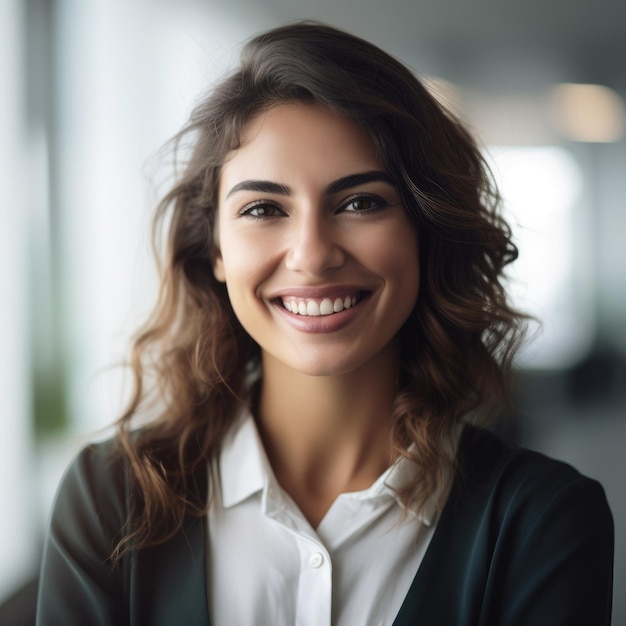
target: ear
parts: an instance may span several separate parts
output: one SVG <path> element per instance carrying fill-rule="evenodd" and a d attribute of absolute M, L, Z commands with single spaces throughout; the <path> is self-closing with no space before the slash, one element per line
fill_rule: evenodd
<path fill-rule="evenodd" d="M 216 249 L 212 263 L 213 274 L 217 281 L 224 283 L 226 282 L 224 267 L 222 256 L 220 251 Z"/>
<path fill-rule="evenodd" d="M 215 211 L 211 232 L 211 249 L 210 254 L 212 265 L 213 274 L 217 281 L 224 283 L 226 282 L 224 267 L 223 261 L 219 244 L 219 224 L 217 211 Z"/>

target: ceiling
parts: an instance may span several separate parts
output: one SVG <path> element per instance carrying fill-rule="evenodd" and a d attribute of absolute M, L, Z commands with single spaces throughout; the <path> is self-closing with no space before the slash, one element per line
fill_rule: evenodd
<path fill-rule="evenodd" d="M 547 82 L 596 82 L 608 85 L 623 93 L 626 89 L 626 0 L 471 0 L 254 0 L 230 0 L 226 7 L 253 26 L 250 32 L 264 29 L 276 24 L 306 18 L 327 22 L 365 37 L 401 58 L 421 72 L 433 73 L 464 86 L 498 87 L 509 90 L 519 86 L 524 89 L 543 88 Z"/>

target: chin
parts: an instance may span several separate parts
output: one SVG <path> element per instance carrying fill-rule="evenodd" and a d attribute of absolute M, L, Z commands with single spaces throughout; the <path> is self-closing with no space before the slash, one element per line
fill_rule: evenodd
<path fill-rule="evenodd" d="M 277 357 L 289 369 L 300 374 L 313 377 L 337 377 L 346 375 L 362 369 L 368 364 L 372 364 L 377 361 L 378 352 L 372 355 L 356 354 L 338 354 L 334 351 L 326 349 L 322 354 L 313 354 L 307 355 L 304 350 L 294 358 L 285 358 L 284 360 Z"/>

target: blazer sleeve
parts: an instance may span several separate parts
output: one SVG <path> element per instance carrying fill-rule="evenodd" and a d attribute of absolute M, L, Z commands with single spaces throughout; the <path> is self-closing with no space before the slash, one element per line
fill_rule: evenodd
<path fill-rule="evenodd" d="M 493 623 L 510 626 L 531 624 L 535 626 L 586 626 L 590 625 L 609 626 L 611 622 L 614 531 L 612 517 L 602 487 L 597 482 L 579 475 L 564 484 L 549 497 L 538 499 L 538 505 L 516 510 L 516 501 L 526 501 L 524 485 L 513 498 L 509 510 L 505 510 L 503 523 L 508 532 L 499 536 L 495 544 L 492 564 L 499 564 L 492 572 L 502 575 L 500 583 L 493 581 L 486 588 L 494 591 L 494 597 L 485 599 L 487 604 L 498 608 L 495 613 L 500 615 Z"/>
<path fill-rule="evenodd" d="M 126 488 L 122 463 L 112 461 L 111 451 L 112 443 L 90 445 L 82 451 L 67 470 L 58 490 L 45 543 L 40 579 L 36 622 L 38 626 L 61 626 L 108 625 L 123 626 L 128 623 L 127 599 L 124 591 L 125 563 L 119 562 L 113 567 L 109 558 L 126 519 Z"/>

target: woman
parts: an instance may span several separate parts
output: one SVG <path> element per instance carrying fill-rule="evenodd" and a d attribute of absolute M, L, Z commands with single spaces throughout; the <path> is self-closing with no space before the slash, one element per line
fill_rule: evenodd
<path fill-rule="evenodd" d="M 197 107 L 178 142 L 190 138 L 190 157 L 179 180 L 158 208 L 157 225 L 166 223 L 169 235 L 159 306 L 134 348 L 135 395 L 113 441 L 87 447 L 68 470 L 57 497 L 43 564 L 39 604 L 39 624 L 495 624 L 606 624 L 610 623 L 613 522 L 601 487 L 568 466 L 527 451 L 511 449 L 478 427 L 507 397 L 507 373 L 523 328 L 523 317 L 508 304 L 502 281 L 503 270 L 517 255 L 482 158 L 470 136 L 405 67 L 371 44 L 328 27 L 304 22 L 267 32 L 245 45 L 240 66 Z M 135 417 L 153 415 L 140 429 L 130 429 Z"/>

